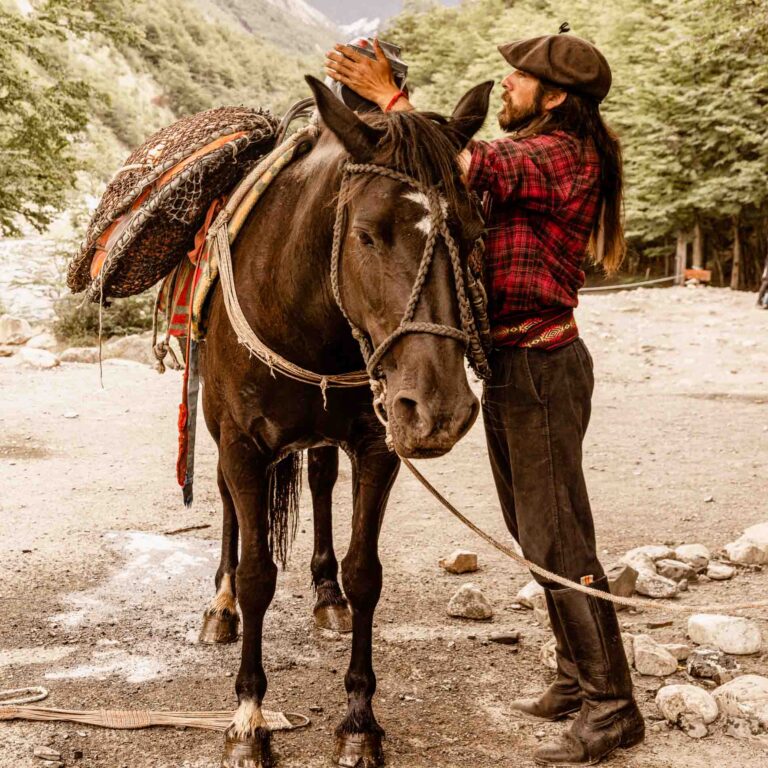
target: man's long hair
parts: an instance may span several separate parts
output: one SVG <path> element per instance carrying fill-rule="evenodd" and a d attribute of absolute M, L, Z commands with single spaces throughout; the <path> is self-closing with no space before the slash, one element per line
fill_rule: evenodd
<path fill-rule="evenodd" d="M 623 174 L 622 151 L 618 137 L 604 121 L 596 101 L 569 91 L 561 105 L 540 113 L 516 134 L 521 137 L 561 130 L 574 135 L 585 141 L 592 140 L 599 158 L 601 174 L 599 212 L 590 238 L 589 251 L 594 262 L 601 265 L 607 274 L 616 273 L 623 260 L 626 249 L 623 226 Z M 556 85 L 541 80 L 536 102 L 541 103 L 546 94 L 562 90 Z"/>

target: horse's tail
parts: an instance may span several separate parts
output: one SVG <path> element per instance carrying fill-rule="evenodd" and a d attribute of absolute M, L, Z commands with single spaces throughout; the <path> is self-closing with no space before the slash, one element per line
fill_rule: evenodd
<path fill-rule="evenodd" d="M 269 540 L 273 560 L 279 560 L 285 570 L 289 552 L 297 531 L 299 515 L 299 505 L 302 483 L 303 451 L 297 451 L 290 454 L 271 467 L 269 471 L 268 484 Z"/>

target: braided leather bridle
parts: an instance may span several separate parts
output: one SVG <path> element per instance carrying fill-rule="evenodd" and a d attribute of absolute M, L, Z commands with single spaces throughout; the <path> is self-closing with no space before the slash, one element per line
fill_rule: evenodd
<path fill-rule="evenodd" d="M 374 395 L 374 407 L 384 422 L 385 378 L 380 366 L 381 361 L 399 339 L 409 334 L 422 333 L 452 338 L 463 343 L 473 369 L 483 379 L 488 378 L 490 373 L 483 340 L 476 324 L 471 301 L 467 293 L 466 277 L 461 263 L 459 247 L 448 226 L 445 212 L 436 189 L 422 184 L 414 178 L 388 167 L 370 163 L 362 164 L 349 162 L 344 165 L 334 227 L 331 260 L 331 285 L 333 296 L 340 310 L 350 326 L 353 337 L 358 341 Z M 430 227 L 418 270 L 404 314 L 397 328 L 376 347 L 362 329 L 351 319 L 344 306 L 341 294 L 340 280 L 342 247 L 347 228 L 348 187 L 354 174 L 374 174 L 403 183 L 424 195 L 429 204 Z M 413 321 L 434 258 L 438 235 L 443 238 L 450 258 L 459 310 L 460 328 L 438 323 Z M 480 249 L 482 240 L 475 246 Z"/>

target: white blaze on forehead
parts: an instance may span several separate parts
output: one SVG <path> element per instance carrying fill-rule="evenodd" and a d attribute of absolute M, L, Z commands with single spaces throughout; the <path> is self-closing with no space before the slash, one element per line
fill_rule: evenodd
<path fill-rule="evenodd" d="M 405 193 L 404 197 L 409 200 L 418 204 L 424 208 L 428 214 L 415 225 L 417 229 L 427 235 L 431 233 L 431 223 L 430 204 L 428 196 L 424 193 L 419 191 L 412 191 Z M 441 195 L 439 200 L 443 215 L 446 216 L 448 208 L 446 199 Z"/>

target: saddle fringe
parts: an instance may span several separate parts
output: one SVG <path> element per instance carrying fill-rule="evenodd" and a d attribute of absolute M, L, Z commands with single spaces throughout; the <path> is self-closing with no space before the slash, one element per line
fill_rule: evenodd
<path fill-rule="evenodd" d="M 297 532 L 299 515 L 299 508 L 302 485 L 303 451 L 297 451 L 290 454 L 269 468 L 268 488 L 269 543 L 273 560 L 279 561 L 284 570 L 286 567 L 289 553 Z"/>

